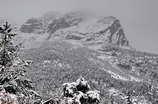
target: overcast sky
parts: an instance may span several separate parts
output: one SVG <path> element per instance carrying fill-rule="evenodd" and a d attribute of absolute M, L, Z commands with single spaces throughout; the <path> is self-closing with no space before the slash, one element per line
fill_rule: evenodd
<path fill-rule="evenodd" d="M 122 24 L 125 31 L 126 35 L 130 42 L 132 46 L 137 48 L 139 50 L 150 52 L 158 54 L 158 0 L 0 0 L 0 17 L 3 18 L 9 18 L 9 19 L 18 23 L 21 23 L 25 21 L 25 19 L 32 17 L 36 17 L 40 16 L 48 11 L 53 11 L 66 12 L 74 10 L 80 10 L 78 9 L 93 11 L 93 12 L 107 16 L 111 16 L 109 15 L 116 16 L 119 20 L 120 18 L 121 24 Z"/>

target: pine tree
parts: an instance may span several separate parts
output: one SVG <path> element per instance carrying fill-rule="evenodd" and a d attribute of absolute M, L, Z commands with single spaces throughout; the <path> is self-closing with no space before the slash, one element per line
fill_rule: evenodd
<path fill-rule="evenodd" d="M 16 45 L 14 44 L 13 39 L 16 35 L 17 34 L 12 33 L 12 30 L 11 25 L 7 22 L 2 26 L 0 26 L 0 33 L 1 37 L 0 44 L 0 67 L 1 65 L 0 72 L 0 88 L 4 90 L 8 93 L 17 95 L 20 99 L 18 100 L 22 100 L 18 103 L 23 104 L 34 104 L 34 100 L 38 97 L 39 98 L 40 96 L 34 91 L 34 87 L 32 86 L 32 82 L 28 79 L 26 78 L 25 73 L 28 66 L 28 63 L 24 60 L 20 59 L 18 54 L 20 49 L 20 44 Z"/>
<path fill-rule="evenodd" d="M 13 61 L 16 55 L 16 51 L 18 50 L 18 45 L 14 46 L 12 41 L 13 37 L 17 34 L 11 33 L 12 29 L 10 23 L 9 25 L 7 21 L 3 26 L 0 27 L 0 33 L 1 37 L 0 44 L 0 64 L 3 72 L 3 69 L 12 65 L 12 61 Z"/>

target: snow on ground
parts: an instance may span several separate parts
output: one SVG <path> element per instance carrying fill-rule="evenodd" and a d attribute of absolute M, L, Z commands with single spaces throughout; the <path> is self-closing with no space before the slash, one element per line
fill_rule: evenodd
<path fill-rule="evenodd" d="M 134 81 L 139 82 L 144 81 L 142 80 L 137 78 L 130 75 L 130 81 Z"/>
<path fill-rule="evenodd" d="M 78 41 L 74 40 L 64 40 L 72 44 L 73 46 L 73 48 L 84 47 L 82 43 Z"/>
<path fill-rule="evenodd" d="M 95 44 L 93 45 L 87 45 L 89 49 L 96 50 L 97 50 L 101 49 L 102 45 L 98 44 L 99 45 Z"/>
<path fill-rule="evenodd" d="M 106 71 L 110 74 L 112 75 L 110 76 L 116 79 L 127 81 L 128 81 L 130 80 L 126 78 L 115 73 L 109 70 Z"/>
<path fill-rule="evenodd" d="M 99 55 L 99 56 L 96 57 L 103 60 L 108 60 L 112 58 L 112 56 Z"/>
<path fill-rule="evenodd" d="M 109 91 L 109 95 L 116 96 L 120 96 L 122 98 L 120 99 L 125 99 L 127 97 L 125 95 L 118 90 L 114 88 L 111 88 L 107 91 Z"/>
<path fill-rule="evenodd" d="M 119 91 L 117 89 L 113 88 L 112 88 L 108 90 L 110 95 L 115 95 L 116 94 L 117 95 Z"/>
<path fill-rule="evenodd" d="M 135 77 L 127 73 L 128 79 L 128 81 L 134 81 L 139 82 L 144 81 L 140 79 L 135 76 Z M 120 70 L 117 66 L 111 63 L 112 66 L 116 69 Z M 116 77 L 114 78 L 118 78 L 120 77 Z"/>

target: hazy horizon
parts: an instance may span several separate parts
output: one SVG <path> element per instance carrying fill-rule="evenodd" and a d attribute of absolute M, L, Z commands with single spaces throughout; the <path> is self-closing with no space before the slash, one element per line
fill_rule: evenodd
<path fill-rule="evenodd" d="M 158 16 L 156 10 L 158 10 L 158 1 L 156 0 L 92 0 L 41 0 L 0 0 L 0 14 L 1 12 L 0 18 L 6 18 L 19 24 L 19 23 L 23 23 L 26 19 L 33 17 L 38 17 L 45 13 L 49 11 L 66 12 L 72 11 L 75 10 L 85 10 L 93 12 L 99 15 L 111 16 L 115 16 L 116 17 L 120 20 L 123 27 L 126 35 L 132 46 L 138 50 L 158 54 L 158 46 L 155 44 L 158 44 L 158 20 L 157 22 Z"/>

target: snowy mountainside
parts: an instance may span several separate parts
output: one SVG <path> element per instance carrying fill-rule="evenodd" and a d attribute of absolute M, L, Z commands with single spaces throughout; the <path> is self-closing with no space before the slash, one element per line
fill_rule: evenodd
<path fill-rule="evenodd" d="M 68 82 L 72 82 L 80 76 L 85 77 L 93 88 L 101 91 L 102 102 L 110 102 L 112 98 L 116 104 L 127 104 L 126 99 L 129 93 L 131 94 L 131 99 L 137 102 L 144 102 L 142 104 L 157 104 L 158 99 L 158 69 L 158 55 L 151 54 L 143 52 L 139 52 L 130 48 L 130 43 L 126 36 L 119 20 L 112 16 L 98 18 L 100 17 L 85 16 L 87 15 L 80 12 L 72 12 L 65 14 L 61 15 L 54 19 L 50 20 L 45 29 L 43 32 L 36 32 L 40 29 L 35 26 L 35 27 L 31 33 L 26 31 L 24 32 L 20 31 L 17 40 L 25 40 L 24 47 L 22 57 L 33 61 L 30 70 L 28 70 L 28 76 L 30 76 L 33 81 L 37 91 L 46 99 L 56 95 L 59 91 L 62 83 Z"/>
<path fill-rule="evenodd" d="M 33 64 L 31 66 L 30 70 L 28 70 L 28 75 L 33 81 L 37 91 L 46 99 L 56 95 L 60 89 L 62 84 L 66 82 L 71 82 L 75 80 L 79 77 L 82 76 L 88 80 L 93 89 L 96 89 L 100 91 L 103 99 L 105 98 L 109 101 L 111 100 L 110 96 L 113 96 L 114 102 L 118 103 L 122 102 L 122 104 L 126 104 L 126 101 L 127 93 L 131 93 L 133 98 L 132 99 L 136 98 L 137 102 L 141 98 L 146 99 L 143 101 L 151 102 L 155 102 L 158 95 L 155 91 L 158 91 L 157 86 L 158 82 L 157 81 L 158 74 L 156 70 L 158 66 L 158 56 L 148 55 L 150 54 L 137 53 L 133 53 L 133 51 L 113 47 L 109 48 L 110 46 L 106 47 L 102 50 L 98 51 L 90 49 L 84 46 L 76 44 L 72 44 L 64 40 L 60 40 L 56 39 L 56 40 L 48 42 L 44 42 L 40 48 L 29 49 L 24 51 L 23 57 L 28 60 L 32 60 Z M 115 90 L 118 92 L 113 92 Z M 151 103 L 146 103 L 149 104 Z"/>

